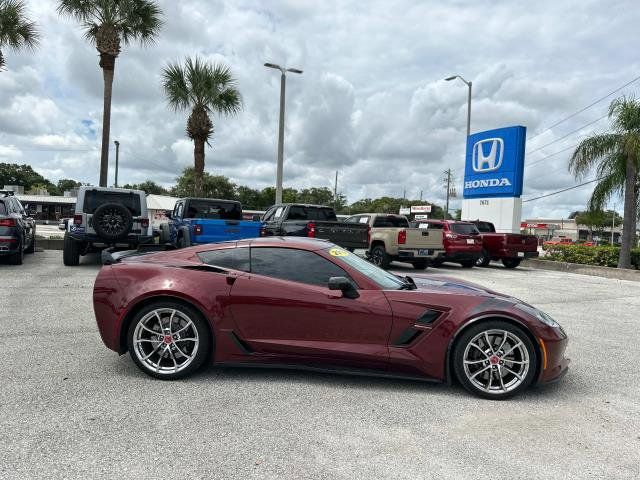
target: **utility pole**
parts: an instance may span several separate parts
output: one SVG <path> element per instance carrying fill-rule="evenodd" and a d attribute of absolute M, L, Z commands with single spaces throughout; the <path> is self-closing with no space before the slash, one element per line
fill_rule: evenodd
<path fill-rule="evenodd" d="M 420 194 L 420 200 L 422 203 L 423 196 L 423 192 L 421 189 Z"/>
<path fill-rule="evenodd" d="M 118 175 L 119 155 L 119 148 L 120 142 L 116 140 L 115 139 L 114 143 L 116 147 L 116 151 L 115 170 L 115 178 L 114 187 L 118 189 Z"/>
<path fill-rule="evenodd" d="M 611 244 L 613 247 L 614 243 L 614 237 L 615 219 L 615 214 L 616 216 L 615 208 L 615 204 L 614 206 L 612 218 L 612 222 L 611 239 Z"/>
<path fill-rule="evenodd" d="M 445 176 L 446 186 L 446 208 L 444 212 L 443 219 L 447 220 L 449 209 L 450 192 L 451 178 L 451 169 L 449 168 L 444 172 Z"/>
<path fill-rule="evenodd" d="M 336 170 L 335 178 L 334 191 L 334 211 L 337 207 L 337 197 L 338 179 L 338 171 Z"/>
<path fill-rule="evenodd" d="M 404 189 L 403 192 L 403 200 L 406 200 L 406 189 Z"/>

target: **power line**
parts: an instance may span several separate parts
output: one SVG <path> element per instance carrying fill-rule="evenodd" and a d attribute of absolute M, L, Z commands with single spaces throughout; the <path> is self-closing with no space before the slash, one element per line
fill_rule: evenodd
<path fill-rule="evenodd" d="M 523 203 L 529 202 L 543 198 L 544 198 L 568 191 L 574 189 L 593 183 L 597 181 L 601 180 L 601 178 L 597 178 L 592 180 L 570 187 L 554 192 L 525 200 L 523 200 Z"/>
<path fill-rule="evenodd" d="M 547 147 L 577 132 L 578 132 L 584 128 L 594 124 L 603 119 L 608 117 L 608 113 L 599 118 L 580 127 L 542 146 L 528 152 L 526 154 L 531 154 Z"/>
<path fill-rule="evenodd" d="M 566 117 L 553 124 L 535 135 L 529 138 L 529 141 L 556 127 L 557 126 L 574 117 L 595 105 L 628 86 L 637 81 L 640 80 L 640 75 L 630 81 L 612 91 L 606 95 L 600 98 L 588 105 Z"/>
<path fill-rule="evenodd" d="M 525 169 L 529 167 L 537 164 L 550 158 L 566 151 L 574 148 L 578 146 L 580 144 L 575 144 L 560 150 L 552 154 L 546 156 L 533 162 L 525 164 Z"/>

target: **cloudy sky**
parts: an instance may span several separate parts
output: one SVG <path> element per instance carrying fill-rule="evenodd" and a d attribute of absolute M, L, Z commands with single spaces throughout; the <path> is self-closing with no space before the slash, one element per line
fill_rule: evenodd
<path fill-rule="evenodd" d="M 573 146 L 590 133 L 608 129 L 607 104 L 616 95 L 640 92 L 640 80 L 552 129 L 546 128 L 638 77 L 640 68 L 637 46 L 640 9 L 636 0 L 541 0 L 337 1 L 274 1 L 159 0 L 166 23 L 156 44 L 145 49 L 135 44 L 125 48 L 116 63 L 110 139 L 121 141 L 119 182 L 137 182 L 150 179 L 169 186 L 184 167 L 193 163 L 192 144 L 184 134 L 188 114 L 169 111 L 160 87 L 160 71 L 165 64 L 194 54 L 231 66 L 244 100 L 244 111 L 234 118 L 214 117 L 216 133 L 206 153 L 206 169 L 213 174 L 224 174 L 237 183 L 259 188 L 274 184 L 280 74 L 263 66 L 265 60 L 305 70 L 303 74 L 288 76 L 284 180 L 287 187 L 332 186 L 336 169 L 339 173 L 339 190 L 352 202 L 365 197 L 408 195 L 442 203 L 445 192 L 441 180 L 443 170 L 453 168 L 459 193 L 462 189 L 466 119 L 466 86 L 460 82 L 446 82 L 442 79 L 454 73 L 473 81 L 472 131 L 519 124 L 528 128 L 524 200 L 576 184 L 566 167 Z M 54 182 L 63 176 L 97 184 L 102 110 L 102 77 L 95 48 L 86 42 L 77 23 L 56 15 L 56 0 L 26 0 L 32 17 L 40 23 L 44 39 L 36 54 L 5 52 L 8 69 L 0 73 L 0 162 L 27 163 Z M 525 217 L 558 217 L 585 206 L 591 187 L 584 187 L 559 195 L 523 204 Z"/>

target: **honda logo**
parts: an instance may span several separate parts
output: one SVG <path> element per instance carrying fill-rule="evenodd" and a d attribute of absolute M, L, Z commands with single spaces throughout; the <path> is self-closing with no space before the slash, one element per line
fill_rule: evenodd
<path fill-rule="evenodd" d="M 491 138 L 478 141 L 474 144 L 473 148 L 472 167 L 475 172 L 489 172 L 494 171 L 500 168 L 502 164 L 504 152 L 504 142 L 502 138 Z M 490 148 L 489 153 L 485 154 L 487 147 L 488 149 L 490 143 Z"/>

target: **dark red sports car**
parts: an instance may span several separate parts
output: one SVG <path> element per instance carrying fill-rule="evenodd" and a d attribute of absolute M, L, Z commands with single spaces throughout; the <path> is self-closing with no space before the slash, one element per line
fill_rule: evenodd
<path fill-rule="evenodd" d="M 219 365 L 277 366 L 444 381 L 458 380 L 468 391 L 483 397 L 498 399 L 514 395 L 533 383 L 554 381 L 566 372 L 568 361 L 563 356 L 568 339 L 562 329 L 550 316 L 516 299 L 471 284 L 439 277 L 413 279 L 396 276 L 333 244 L 315 239 L 269 237 L 228 243 L 210 244 L 174 251 L 109 259 L 113 263 L 102 268 L 94 286 L 94 308 L 100 333 L 106 346 L 122 355 L 128 351 L 136 364 L 147 374 L 164 380 L 187 376 L 209 361 Z"/>

